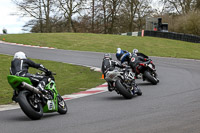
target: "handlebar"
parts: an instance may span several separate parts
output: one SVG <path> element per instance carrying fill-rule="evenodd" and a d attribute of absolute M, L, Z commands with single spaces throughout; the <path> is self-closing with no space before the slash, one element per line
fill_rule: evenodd
<path fill-rule="evenodd" d="M 37 71 L 36 75 L 41 75 L 44 76 L 49 74 L 47 73 L 49 72 L 44 73 L 46 72 L 40 72 L 42 73 L 38 72 Z M 48 75 L 55 75 L 57 74 L 54 72 L 50 72 L 52 73 Z"/>
<path fill-rule="evenodd" d="M 126 67 L 120 70 L 125 71 L 129 70 L 127 69 L 131 69 L 131 67 L 130 66 L 126 66 Z"/>
<path fill-rule="evenodd" d="M 52 72 L 52 75 L 56 75 L 56 73 L 54 72 Z"/>

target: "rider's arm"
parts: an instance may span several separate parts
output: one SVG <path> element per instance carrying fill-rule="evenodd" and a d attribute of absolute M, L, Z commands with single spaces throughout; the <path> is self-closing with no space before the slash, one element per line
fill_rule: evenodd
<path fill-rule="evenodd" d="M 101 72 L 104 73 L 105 72 L 104 67 L 104 59 L 102 63 Z"/>
<path fill-rule="evenodd" d="M 44 72 L 48 72 L 49 70 L 45 68 L 42 64 L 38 64 L 34 62 L 31 60 L 27 59 L 27 64 L 28 62 L 29 66 L 40 70 Z"/>
<path fill-rule="evenodd" d="M 129 59 L 131 55 L 128 51 L 127 53 L 123 54 L 121 58 L 120 59 L 122 64 L 124 61 L 128 61 L 129 63 Z"/>
<path fill-rule="evenodd" d="M 123 67 L 125 66 L 120 63 L 116 61 L 113 61 L 114 65 L 115 66 L 121 68 L 125 68 Z"/>
<path fill-rule="evenodd" d="M 148 58 L 144 58 L 140 56 L 138 56 L 138 57 L 140 61 L 145 61 L 143 62 L 150 60 Z"/>

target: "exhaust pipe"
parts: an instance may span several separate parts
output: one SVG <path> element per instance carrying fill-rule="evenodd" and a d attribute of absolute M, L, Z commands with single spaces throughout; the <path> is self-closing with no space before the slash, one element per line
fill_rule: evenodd
<path fill-rule="evenodd" d="M 43 92 L 39 91 L 40 90 L 31 85 L 25 82 L 22 82 L 22 86 L 20 87 L 24 87 L 23 88 L 31 91 L 38 94 L 43 94 L 41 93 Z"/>

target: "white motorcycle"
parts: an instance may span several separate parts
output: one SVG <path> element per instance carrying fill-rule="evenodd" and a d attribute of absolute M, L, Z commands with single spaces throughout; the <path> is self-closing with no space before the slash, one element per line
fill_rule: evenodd
<path fill-rule="evenodd" d="M 140 89 L 136 83 L 135 84 L 134 74 L 131 69 L 130 67 L 126 67 L 128 68 L 121 69 L 117 69 L 117 68 L 111 71 L 109 71 L 106 73 L 105 80 L 113 86 L 115 91 L 119 94 L 121 94 L 124 98 L 129 99 L 130 99 L 135 95 L 141 96 L 142 94 L 141 90 Z"/>

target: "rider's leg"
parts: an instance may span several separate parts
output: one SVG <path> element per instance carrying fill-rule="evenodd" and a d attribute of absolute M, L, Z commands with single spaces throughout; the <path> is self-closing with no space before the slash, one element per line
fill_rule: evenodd
<path fill-rule="evenodd" d="M 45 88 L 45 87 L 48 82 L 48 77 L 39 75 L 27 74 L 25 75 L 28 76 L 30 79 L 32 83 L 33 83 L 37 82 L 38 84 L 36 88 L 37 88 L 44 94 L 48 93 L 47 89 L 46 91 Z"/>
<path fill-rule="evenodd" d="M 113 83 L 114 82 L 107 82 L 108 84 L 108 89 L 110 92 L 114 90 Z"/>
<path fill-rule="evenodd" d="M 43 94 L 47 94 L 48 92 L 49 91 L 45 90 L 46 83 L 43 79 L 42 82 L 41 80 L 36 88 L 38 88 Z"/>

